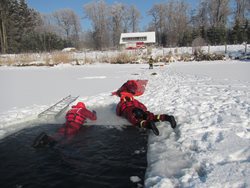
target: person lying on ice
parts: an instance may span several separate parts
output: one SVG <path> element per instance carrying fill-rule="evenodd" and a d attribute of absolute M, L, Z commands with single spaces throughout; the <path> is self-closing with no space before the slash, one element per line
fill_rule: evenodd
<path fill-rule="evenodd" d="M 170 122 L 172 128 L 174 129 L 176 126 L 176 122 L 174 116 L 169 115 L 165 114 L 155 115 L 147 110 L 146 106 L 140 102 L 138 100 L 134 99 L 133 94 L 129 93 L 123 92 L 120 97 L 120 101 L 117 105 L 116 109 L 116 113 L 118 116 L 122 116 L 126 118 L 132 125 L 142 128 L 152 129 L 155 135 L 159 136 L 159 131 L 155 125 L 155 122 L 162 121 L 166 121 Z"/>
<path fill-rule="evenodd" d="M 33 144 L 33 148 L 43 147 L 48 145 L 52 146 L 53 145 L 58 141 L 65 136 L 67 136 L 66 137 L 75 135 L 86 121 L 86 119 L 95 120 L 97 119 L 96 113 L 97 112 L 88 110 L 83 102 L 78 102 L 76 105 L 72 106 L 72 108 L 67 112 L 65 117 L 66 121 L 63 126 L 64 127 L 59 128 L 57 132 L 52 136 L 48 136 L 46 133 L 42 132 L 35 140 Z"/>

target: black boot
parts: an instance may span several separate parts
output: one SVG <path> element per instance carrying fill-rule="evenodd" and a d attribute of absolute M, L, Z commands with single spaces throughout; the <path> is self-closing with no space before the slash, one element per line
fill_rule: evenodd
<path fill-rule="evenodd" d="M 174 116 L 170 115 L 172 116 L 166 115 L 165 116 L 165 120 L 169 122 L 170 122 L 172 128 L 174 129 L 176 126 L 176 122 Z"/>
<path fill-rule="evenodd" d="M 147 127 L 148 129 L 152 129 L 153 133 L 157 136 L 159 135 L 159 131 L 154 122 L 152 121 L 150 122 L 149 122 Z"/>
<path fill-rule="evenodd" d="M 32 147 L 37 148 L 39 148 L 48 146 L 52 146 L 57 142 L 46 134 L 47 133 L 42 132 L 34 141 Z"/>

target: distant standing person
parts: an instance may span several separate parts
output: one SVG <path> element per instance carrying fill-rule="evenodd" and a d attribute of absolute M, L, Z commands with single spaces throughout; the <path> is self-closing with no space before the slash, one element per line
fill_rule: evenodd
<path fill-rule="evenodd" d="M 149 69 L 153 69 L 153 63 L 154 61 L 152 56 L 151 56 L 148 62 L 149 64 Z"/>
<path fill-rule="evenodd" d="M 73 136 L 78 133 L 80 129 L 86 121 L 86 119 L 95 120 L 97 119 L 95 111 L 92 111 L 88 110 L 83 102 L 78 102 L 76 105 L 72 106 L 72 108 L 67 112 L 65 117 L 66 121 L 63 126 L 64 127 L 59 128 L 57 132 L 54 135 L 50 136 L 43 132 L 36 138 L 32 146 L 35 148 L 44 147 L 48 145 L 51 146 L 55 144 L 64 137 Z"/>

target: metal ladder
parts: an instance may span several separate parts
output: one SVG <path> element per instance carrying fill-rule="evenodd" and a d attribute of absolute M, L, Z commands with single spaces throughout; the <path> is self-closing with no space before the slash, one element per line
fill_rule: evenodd
<path fill-rule="evenodd" d="M 70 95 L 68 95 L 68 96 L 62 99 L 39 114 L 38 113 L 38 118 L 45 117 L 56 117 L 60 116 L 62 112 L 67 109 L 70 104 L 76 100 L 79 96 L 74 97 Z"/>

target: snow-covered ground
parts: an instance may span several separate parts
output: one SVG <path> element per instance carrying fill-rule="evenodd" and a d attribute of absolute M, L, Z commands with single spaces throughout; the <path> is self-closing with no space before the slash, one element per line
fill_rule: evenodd
<path fill-rule="evenodd" d="M 27 67 L 23 68 L 7 67 L 0 67 L 0 85 L 1 89 L 0 98 L 0 137 L 2 138 L 27 126 L 32 126 L 38 114 L 60 99 L 68 95 L 79 96 L 78 101 L 84 101 L 89 108 L 97 111 L 98 119 L 95 124 L 118 128 L 122 124 L 127 124 L 126 120 L 120 118 L 115 115 L 115 107 L 119 99 L 115 96 L 111 96 L 111 92 L 117 89 L 126 81 L 130 79 L 145 79 L 149 81 L 144 94 L 138 98 L 154 113 L 167 113 L 175 116 L 179 126 L 174 132 L 168 123 L 158 123 L 160 134 L 157 138 L 152 132 L 149 136 L 147 159 L 148 157 L 148 167 L 146 172 L 145 187 L 165 188 L 170 187 L 228 187 L 235 188 L 250 187 L 250 73 L 250 62 L 229 61 L 203 62 L 176 62 L 169 65 L 155 67 L 153 70 L 149 70 L 147 64 L 121 65 L 98 64 L 79 66 L 60 65 L 55 67 Z M 135 175 L 131 174 L 131 181 L 139 180 Z M 55 121 L 64 122 L 63 116 Z"/>

